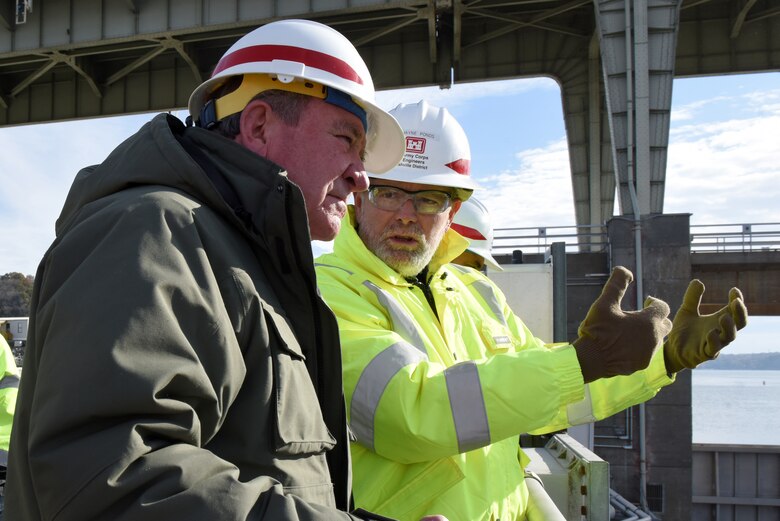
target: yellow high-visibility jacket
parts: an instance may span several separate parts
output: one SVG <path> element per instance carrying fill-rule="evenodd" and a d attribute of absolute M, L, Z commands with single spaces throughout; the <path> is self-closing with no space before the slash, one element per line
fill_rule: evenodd
<path fill-rule="evenodd" d="M 20 378 L 20 374 L 18 369 L 12 352 L 4 337 L 0 336 L 0 466 L 7 467 L 8 461 L 8 452 L 16 401 Z"/>
<path fill-rule="evenodd" d="M 418 520 L 422 515 L 443 514 L 451 521 L 524 519 L 528 496 L 523 470 L 527 458 L 519 448 L 518 434 L 549 432 L 600 419 L 655 396 L 660 387 L 670 383 L 661 354 L 656 354 L 649 368 L 631 376 L 606 379 L 584 385 L 574 348 L 567 344 L 552 346 L 535 337 L 510 309 L 501 291 L 484 275 L 472 269 L 446 264 L 466 248 L 467 240 L 449 229 L 429 266 L 428 281 L 435 312 L 420 286 L 409 282 L 367 250 L 354 229 L 352 207 L 334 243 L 334 253 L 320 256 L 316 262 L 319 289 L 338 318 L 349 422 L 357 441 L 352 445 L 355 505 L 402 520 Z"/>

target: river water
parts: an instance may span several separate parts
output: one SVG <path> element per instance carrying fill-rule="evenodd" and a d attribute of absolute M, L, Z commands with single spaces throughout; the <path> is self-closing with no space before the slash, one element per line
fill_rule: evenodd
<path fill-rule="evenodd" d="M 736 370 L 714 370 L 696 369 L 692 375 L 692 413 L 693 443 L 701 443 L 780 445 L 780 371 Z"/>

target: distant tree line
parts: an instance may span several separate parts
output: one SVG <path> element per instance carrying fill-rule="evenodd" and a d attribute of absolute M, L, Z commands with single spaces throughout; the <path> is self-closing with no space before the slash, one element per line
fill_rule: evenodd
<path fill-rule="evenodd" d="M 702 365 L 700 369 L 721 370 L 780 370 L 780 352 L 770 352 L 766 353 L 740 354 L 733 355 L 723 354 L 714 360 Z"/>
<path fill-rule="evenodd" d="M 0 275 L 0 316 L 9 317 L 24 317 L 29 316 L 30 307 L 34 278 L 33 276 L 15 272 Z"/>

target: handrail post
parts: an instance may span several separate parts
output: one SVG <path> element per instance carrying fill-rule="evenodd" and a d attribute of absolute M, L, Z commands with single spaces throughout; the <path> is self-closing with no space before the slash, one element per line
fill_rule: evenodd
<path fill-rule="evenodd" d="M 555 242 L 551 244 L 549 256 L 553 267 L 553 342 L 566 342 L 568 334 L 567 329 L 567 289 L 566 242 Z"/>

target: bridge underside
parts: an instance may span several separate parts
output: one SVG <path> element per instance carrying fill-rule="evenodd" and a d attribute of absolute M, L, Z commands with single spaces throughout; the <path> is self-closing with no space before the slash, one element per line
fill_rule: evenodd
<path fill-rule="evenodd" d="M 50 0 L 34 3 L 32 11 L 13 12 L 13 1 L 0 5 L 0 126 L 56 121 L 184 108 L 191 90 L 206 77 L 227 47 L 250 29 L 278 18 L 301 17 L 315 19 L 337 28 L 355 43 L 370 67 L 378 89 L 435 85 L 549 75 L 561 84 L 577 224 L 602 224 L 614 214 L 662 213 L 673 77 L 780 70 L 780 7 L 772 0 L 480 0 L 372 1 L 322 0 L 316 2 L 227 0 L 219 2 L 172 0 L 155 2 L 88 0 Z M 619 209 L 614 213 L 615 193 L 619 193 Z"/>

